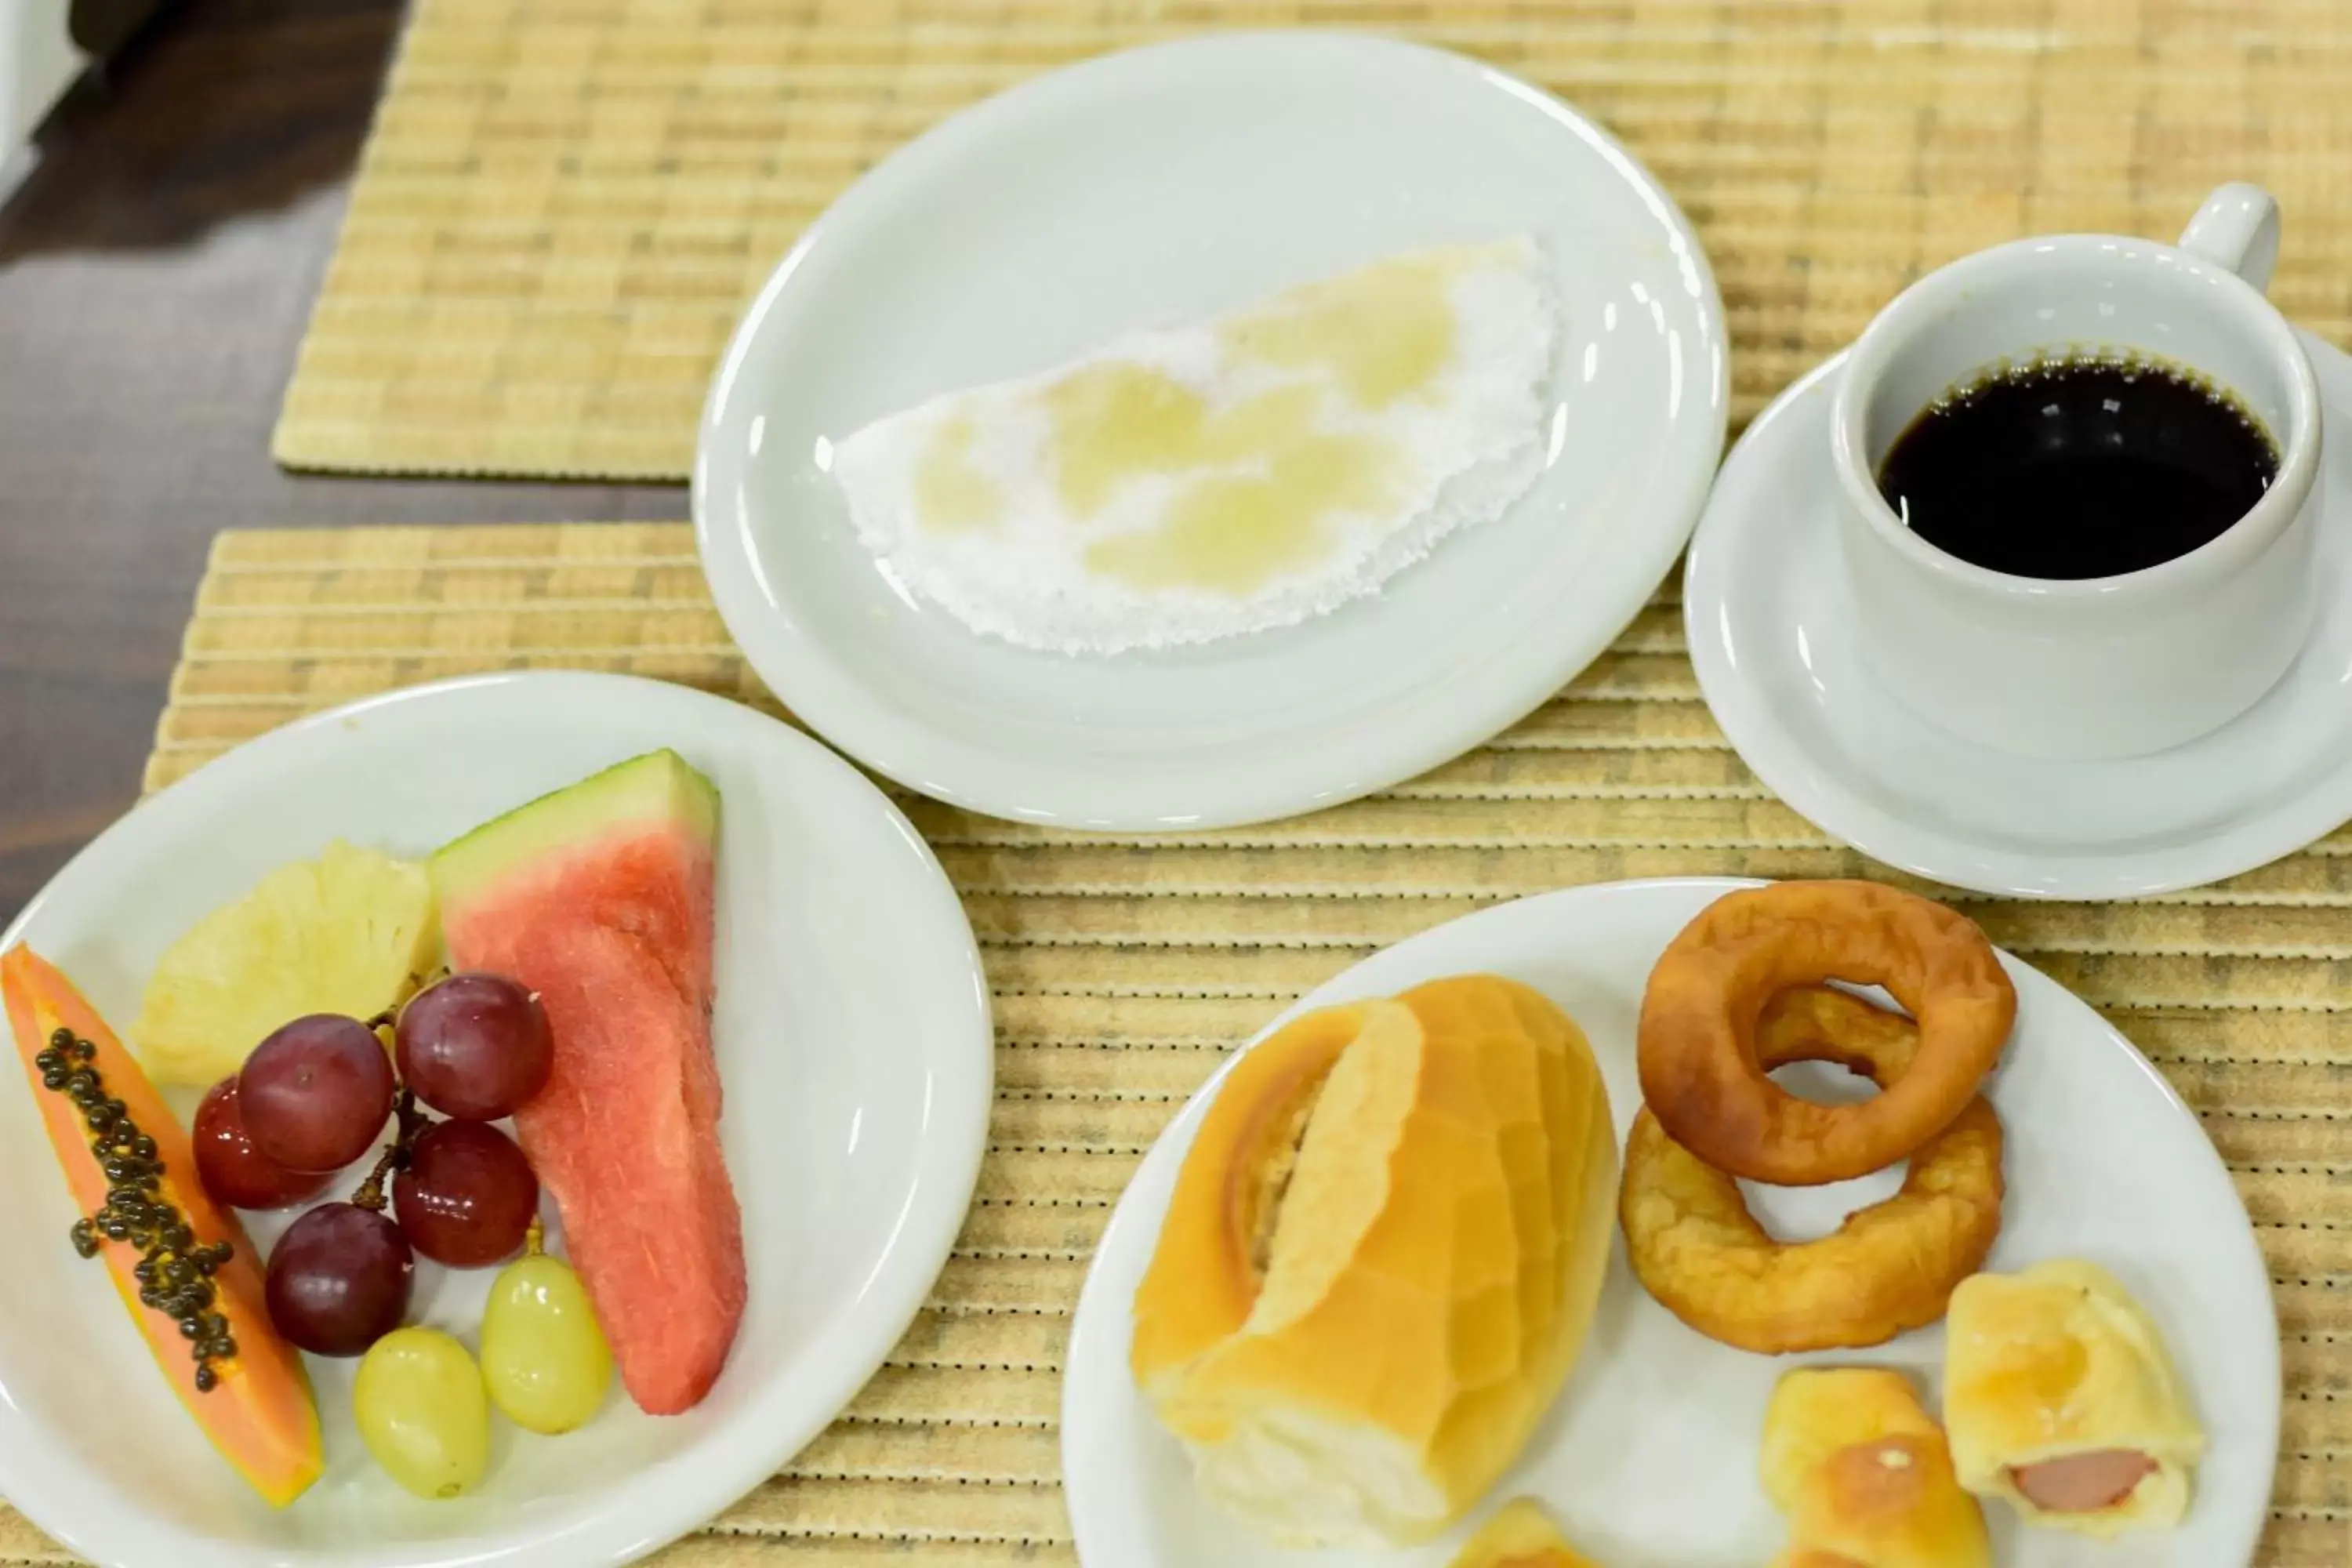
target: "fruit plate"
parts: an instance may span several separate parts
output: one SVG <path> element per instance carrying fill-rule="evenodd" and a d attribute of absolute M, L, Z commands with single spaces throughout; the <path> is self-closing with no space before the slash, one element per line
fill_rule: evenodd
<path fill-rule="evenodd" d="M 2113 1546 L 2046 1531 L 2020 1531 L 2003 1504 L 1986 1508 L 2000 1568 L 2245 1568 L 2264 1525 L 2280 1431 L 2280 1354 L 2268 1271 L 2230 1176 L 2192 1115 L 2143 1057 L 2091 1008 L 2037 971 L 2003 955 L 2021 997 L 2017 1034 L 1987 1089 L 2007 1129 L 2005 1226 L 1988 1267 L 2007 1271 L 2049 1256 L 2082 1256 L 2108 1266 L 2143 1300 L 2166 1333 L 2211 1441 L 2190 1517 L 2180 1530 Z M 1777 1552 L 1785 1532 L 1756 1479 L 1765 1399 L 1780 1373 L 1799 1362 L 1903 1366 L 1917 1375 L 1931 1410 L 1940 1406 L 1941 1328 L 1917 1331 L 1874 1350 L 1774 1359 L 1728 1349 L 1685 1328 L 1646 1295 L 1632 1275 L 1617 1237 L 1591 1334 L 1570 1382 L 1522 1458 L 1469 1522 L 1511 1495 L 1537 1494 L 1594 1561 L 1630 1567 L 1753 1568 Z M 1077 1547 L 1087 1568 L 1273 1568 L 1276 1564 L 1438 1568 L 1468 1530 L 1414 1552 L 1297 1553 L 1269 1549 L 1197 1500 L 1181 1447 L 1155 1424 L 1127 1373 L 1131 1303 L 1191 1139 L 1221 1074 L 1161 1135 L 1120 1200 L 1083 1290 L 1066 1363 L 1062 1455 Z M 1540 988 L 1584 1026 L 1606 1079 L 1620 1140 L 1640 1103 L 1634 1060 L 1635 1021 L 1647 973 L 1668 941 L 1703 906 L 1741 882 L 1688 879 L 1599 885 L 1532 897 L 1449 922 L 1372 956 L 1302 1000 L 1290 1013 L 1401 990 L 1445 974 L 1490 970 Z M 1782 1237 L 1825 1234 L 1851 1209 L 1890 1194 L 1897 1176 L 1885 1173 L 1807 1192 L 1748 1188 L 1760 1219 Z M 1850 1078 L 1800 1067 L 1780 1079 L 1832 1099 Z"/>
<path fill-rule="evenodd" d="M 751 1287 L 739 1339 L 711 1394 L 683 1416 L 644 1416 L 616 1388 L 591 1424 L 562 1437 L 534 1436 L 497 1420 L 488 1477 L 478 1491 L 448 1502 L 415 1500 L 375 1468 L 352 1426 L 352 1362 L 309 1358 L 328 1442 L 325 1475 L 288 1510 L 274 1512 L 252 1495 L 177 1404 L 98 1266 L 77 1259 L 67 1237 L 73 1212 L 19 1071 L 0 1090 L 0 1493 L 74 1550 L 107 1564 L 184 1568 L 237 1564 L 582 1566 L 626 1562 L 694 1528 L 758 1485 L 823 1429 L 880 1363 L 935 1279 L 966 1210 L 983 1146 L 993 1076 L 988 995 L 968 922 L 930 851 L 876 787 L 821 744 L 748 708 L 680 687 L 615 676 L 528 672 L 421 687 L 310 718 L 254 742 L 140 805 L 78 856 L 0 937 L 0 949 L 26 941 L 65 969 L 118 1026 L 132 1017 L 149 968 L 180 930 L 284 862 L 318 854 L 333 837 L 414 857 L 531 797 L 643 751 L 674 747 L 720 788 L 714 1041 L 726 1098 L 721 1141 L 742 1209 Z M 473 1346 L 490 1274 L 421 1264 L 411 1320 L 446 1328 Z M 248 1215 L 255 1241 L 266 1249 L 287 1216 Z"/>
<path fill-rule="evenodd" d="M 943 123 L 862 177 L 785 258 L 744 319 L 715 379 L 698 446 L 692 504 L 704 568 L 728 628 L 768 684 L 802 720 L 866 764 L 921 792 L 997 816 L 1083 828 L 1167 832 L 1271 819 L 1339 803 L 1423 772 L 1517 721 L 1604 650 L 1647 601 L 1688 536 L 1720 456 L 1729 402 L 1722 307 L 1701 246 L 1670 198 L 1605 132 L 1538 89 L 1460 56 L 1365 36 L 1275 31 L 1184 40 L 1094 59 L 1023 85 Z M 931 395 L 1045 368 L 1134 327 L 1209 315 L 1407 247 L 1513 236 L 1538 237 L 1561 303 L 1563 331 L 1550 379 L 1548 468 L 1504 515 L 1459 532 L 1371 595 L 1303 624 L 1187 647 L 1080 658 L 1034 652 L 970 632 L 950 614 L 901 590 L 860 543 L 829 467 L 834 441 Z"/>

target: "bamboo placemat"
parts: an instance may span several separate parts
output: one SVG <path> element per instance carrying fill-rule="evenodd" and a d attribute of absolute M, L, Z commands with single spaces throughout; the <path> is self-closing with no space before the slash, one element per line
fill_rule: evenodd
<path fill-rule="evenodd" d="M 2352 8 L 2329 0 L 417 0 L 285 406 L 275 451 L 288 465 L 331 469 L 684 478 L 707 379 L 741 307 L 800 231 L 859 171 L 949 112 L 1051 67 L 1106 50 L 1221 26 L 1332 25 L 1403 35 L 1485 58 L 1570 98 L 1618 132 L 1683 204 L 1710 250 L 1729 313 L 1738 418 L 1857 331 L 1872 311 L 1921 269 L 1999 239 L 2064 227 L 2173 237 L 2210 186 L 2231 177 L 2264 182 L 2284 200 L 2289 235 L 2273 295 L 2289 312 L 2340 342 L 2352 321 Z"/>
<path fill-rule="evenodd" d="M 1563 696 L 1488 747 L 1380 796 L 1300 820 L 1182 839 L 1083 837 L 1006 823 L 901 796 L 947 866 L 983 943 L 996 1004 L 998 1103 L 977 1204 L 929 1305 L 853 1410 L 790 1467 L 665 1563 L 841 1568 L 878 1560 L 973 1566 L 1075 1562 L 1056 1478 L 1057 1376 L 1076 1291 L 1110 1205 L 1158 1131 L 1229 1049 L 1298 994 L 1386 943 L 1496 900 L 1573 883 L 1664 874 L 1885 875 L 1772 800 L 1727 749 L 1698 700 L 1670 593 Z M 2238 1178 L 2270 1259 L 2284 1328 L 2287 1392 L 2283 1461 L 2263 1568 L 2345 1568 L 2352 1541 L 2352 1156 L 2338 1122 L 2352 1112 L 2352 830 L 2220 887 L 2131 906 L 1965 902 L 1994 935 L 2100 1007 L 2155 1058 L 2197 1110 Z M 146 782 L 160 788 L 238 742 L 308 710 L 425 679 L 510 667 L 587 667 L 667 678 L 775 710 L 732 647 L 707 597 L 684 525 L 601 525 L 225 533 L 204 581 Z"/>

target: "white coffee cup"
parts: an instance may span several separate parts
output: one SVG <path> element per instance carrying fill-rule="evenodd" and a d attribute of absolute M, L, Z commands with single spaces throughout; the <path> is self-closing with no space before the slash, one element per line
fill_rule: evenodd
<path fill-rule="evenodd" d="M 2245 710 L 2274 684 L 2302 648 L 2315 605 L 2311 574 L 2322 430 L 2317 381 L 2294 331 L 2263 294 L 2278 248 L 2278 205 L 2266 192 L 2241 183 L 2216 190 L 2174 247 L 2116 236 L 2068 235 L 2014 241 L 1956 261 L 1913 284 L 1875 318 L 1852 350 L 1834 396 L 1832 444 L 1843 491 L 1841 538 L 1861 644 L 1876 675 L 1911 708 L 1957 735 L 2007 752 L 2052 757 L 2119 757 L 2157 752 L 2202 736 Z M 1915 535 L 1880 493 L 1875 475 L 1892 443 L 1937 396 L 2000 365 L 2116 350 L 2183 365 L 2236 396 L 2278 446 L 2281 465 L 2263 500 L 2222 534 L 2190 552 L 2138 572 L 2081 581 L 2015 577 L 1961 561 Z"/>

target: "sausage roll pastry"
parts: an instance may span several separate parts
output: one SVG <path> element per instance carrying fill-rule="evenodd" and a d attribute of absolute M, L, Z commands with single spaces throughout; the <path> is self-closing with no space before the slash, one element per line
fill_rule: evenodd
<path fill-rule="evenodd" d="M 1864 1367 L 1797 1370 L 1781 1378 L 1767 1408 L 1760 1473 L 1766 1492 L 1790 1521 L 1790 1542 L 1772 1568 L 1990 1568 L 1990 1549 L 1979 1503 L 1958 1482 L 1944 1434 L 1926 1413 L 1907 1379 L 1899 1372 Z"/>
<path fill-rule="evenodd" d="M 1948 1321 L 1945 1415 L 1958 1478 L 1972 1492 L 2006 1499 L 2029 1522 L 2101 1537 L 2178 1525 L 2189 1505 L 2191 1477 L 2206 1442 L 2158 1331 L 2150 1317 L 2104 1268 L 2080 1260 L 2053 1258 L 2012 1276 L 1979 1274 L 1963 1282 L 1952 1297 Z"/>

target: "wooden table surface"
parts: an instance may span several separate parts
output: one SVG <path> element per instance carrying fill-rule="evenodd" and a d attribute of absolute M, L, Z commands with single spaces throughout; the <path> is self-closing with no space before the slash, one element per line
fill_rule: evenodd
<path fill-rule="evenodd" d="M 131 805 L 210 538 L 227 526 L 684 517 L 685 491 L 675 487 L 396 481 L 287 476 L 270 462 L 268 441 L 401 19 L 395 0 L 185 0 L 119 60 L 103 81 L 85 81 L 42 133 L 43 162 L 0 211 L 0 924 L 27 900 L 71 854 Z"/>

